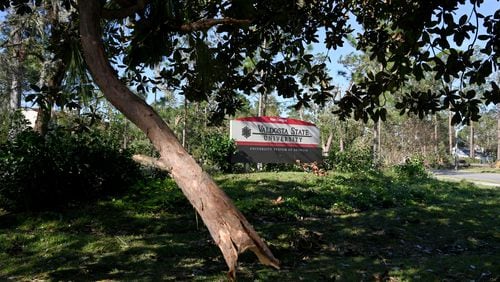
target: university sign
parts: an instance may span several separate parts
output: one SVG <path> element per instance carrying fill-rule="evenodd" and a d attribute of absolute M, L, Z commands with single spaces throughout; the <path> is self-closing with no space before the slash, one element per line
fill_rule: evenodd
<path fill-rule="evenodd" d="M 298 160 L 302 162 L 321 162 L 322 158 L 321 149 L 319 145 L 320 137 L 319 129 L 314 124 L 301 120 L 277 117 L 247 117 L 230 121 L 230 137 L 234 139 L 237 146 L 237 151 L 233 158 L 233 162 L 275 163 L 293 163 Z"/>

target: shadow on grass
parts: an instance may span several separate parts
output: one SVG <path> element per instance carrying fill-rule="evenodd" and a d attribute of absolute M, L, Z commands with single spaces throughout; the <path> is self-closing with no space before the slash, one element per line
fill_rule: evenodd
<path fill-rule="evenodd" d="M 341 280 L 386 280 L 395 279 L 428 281 L 433 280 L 498 280 L 500 273 L 500 233 L 498 220 L 500 195 L 498 188 L 479 188 L 467 183 L 445 183 L 430 179 L 396 179 L 382 175 L 339 176 L 333 178 L 298 181 L 263 180 L 255 182 L 250 180 L 236 181 L 226 179 L 221 183 L 236 200 L 241 193 L 252 200 L 239 202 L 239 206 L 261 234 L 265 234 L 276 256 L 282 260 L 283 270 L 276 272 L 265 270 L 256 271 L 251 260 L 245 261 L 250 264 L 248 272 L 243 266 L 243 278 L 250 280 L 254 278 L 316 281 Z M 253 190 L 243 192 L 237 187 L 247 187 L 252 184 Z M 273 200 L 279 197 L 284 200 L 280 204 Z M 260 203 L 254 207 L 251 202 L 257 199 Z"/>
<path fill-rule="evenodd" d="M 145 196 L 146 191 L 123 201 L 114 201 L 104 202 L 78 210 L 70 210 L 63 213 L 22 214 L 7 214 L 0 217 L 0 280 L 29 280 L 44 279 L 60 281 L 75 280 L 85 281 L 106 280 L 190 280 L 199 273 L 219 275 L 225 271 L 225 265 L 202 223 L 197 224 L 194 211 L 187 202 L 181 203 L 176 197 L 169 197 L 170 202 L 157 199 L 158 203 L 152 204 L 148 198 L 140 202 L 131 202 Z M 174 201 L 177 206 L 177 210 L 170 206 Z M 150 204 L 149 208 L 144 208 L 145 201 Z"/>
<path fill-rule="evenodd" d="M 240 260 L 239 277 L 241 281 L 280 279 L 285 281 L 380 280 L 469 280 L 494 281 L 499 278 L 500 236 L 498 221 L 500 192 L 497 188 L 482 189 L 465 183 L 455 184 L 438 182 L 431 179 L 410 180 L 393 178 L 382 175 L 338 175 L 321 178 L 299 173 L 289 174 L 284 173 L 229 176 L 220 177 L 218 181 L 257 230 L 268 242 L 273 252 L 282 262 L 282 269 L 278 271 L 260 266 L 252 254 L 243 254 Z M 125 197 L 111 201 L 104 201 L 81 210 L 33 215 L 23 214 L 0 216 L 0 280 L 164 280 L 186 281 L 197 280 L 224 280 L 226 268 L 221 254 L 210 238 L 208 233 L 178 189 L 169 182 L 141 185 Z"/>

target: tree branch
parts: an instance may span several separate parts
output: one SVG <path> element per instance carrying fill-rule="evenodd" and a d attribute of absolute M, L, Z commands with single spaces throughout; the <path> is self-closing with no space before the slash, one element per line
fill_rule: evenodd
<path fill-rule="evenodd" d="M 142 165 L 147 166 L 154 167 L 165 171 L 170 173 L 172 169 L 172 168 L 167 166 L 161 159 L 158 159 L 144 155 L 137 154 L 132 156 L 132 159 L 136 162 Z"/>
<path fill-rule="evenodd" d="M 115 70 L 110 64 L 102 39 L 101 14 L 101 0 L 79 0 L 78 4 L 80 19 L 79 24 L 82 49 L 85 60 L 95 83 L 102 91 L 105 97 L 132 122 L 146 134 L 160 154 L 160 159 L 164 166 L 170 168 L 170 174 L 189 201 L 200 215 L 214 241 L 220 249 L 229 268 L 229 279 L 234 280 L 239 254 L 247 250 L 254 251 L 261 263 L 279 268 L 279 262 L 273 255 L 269 248 L 242 214 L 238 210 L 232 201 L 203 170 L 195 160 L 183 147 L 171 129 L 153 108 L 132 92 L 118 78 Z M 213 26 L 221 21 L 210 21 L 211 23 L 202 27 Z"/>
<path fill-rule="evenodd" d="M 203 19 L 193 22 L 181 24 L 180 26 L 176 26 L 172 27 L 172 29 L 185 32 L 200 31 L 209 29 L 214 26 L 219 25 L 249 25 L 252 21 L 248 19 L 222 18 L 217 19 L 212 18 L 208 19 Z M 130 4 L 130 2 L 125 0 L 116 0 L 120 6 L 123 6 L 123 8 L 115 10 L 107 9 L 102 9 L 102 17 L 105 19 L 121 19 L 126 17 L 131 16 L 136 13 L 143 10 L 145 6 L 150 0 L 139 0 L 134 4 Z"/>
<path fill-rule="evenodd" d="M 213 19 L 204 19 L 189 23 L 182 24 L 178 28 L 179 31 L 187 32 L 196 31 L 206 30 L 214 26 L 219 25 L 249 25 L 252 21 L 248 19 L 223 18 L 219 19 L 215 19 L 211 18 Z"/>
<path fill-rule="evenodd" d="M 106 19 L 122 19 L 133 15 L 138 12 L 143 10 L 148 1 L 149 0 L 138 0 L 135 4 L 123 7 L 123 8 L 116 10 L 106 9 L 102 9 L 102 17 Z M 119 5 L 123 5 L 126 3 L 123 1 L 119 1 Z"/>

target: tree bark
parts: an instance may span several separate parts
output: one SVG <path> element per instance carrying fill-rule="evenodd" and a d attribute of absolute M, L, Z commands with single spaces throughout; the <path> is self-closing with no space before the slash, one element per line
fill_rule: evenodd
<path fill-rule="evenodd" d="M 182 133 L 182 145 L 186 150 L 187 148 L 187 123 L 188 113 L 187 108 L 188 110 L 188 104 L 187 106 L 188 101 L 186 97 L 184 97 L 183 114 Z"/>
<path fill-rule="evenodd" d="M 58 94 L 66 69 L 64 64 L 59 60 L 54 61 L 50 59 L 44 63 L 43 67 L 44 69 L 40 77 L 40 81 L 39 83 L 41 88 L 45 85 L 47 93 L 43 93 L 44 97 L 43 101 L 40 102 L 38 106 L 38 112 L 34 128 L 35 131 L 39 133 L 44 137 L 47 133 L 52 116 L 52 110 L 54 106 L 54 99 Z"/>
<path fill-rule="evenodd" d="M 331 146 L 333 139 L 333 133 L 334 132 L 330 131 L 327 139 L 326 144 L 323 140 L 322 151 L 323 149 L 323 154 L 324 156 L 328 156 Z"/>
<path fill-rule="evenodd" d="M 348 124 L 344 121 L 339 121 L 340 125 L 340 131 L 339 146 L 339 150 L 340 152 L 344 152 L 345 148 L 345 144 L 346 134 L 348 128 Z M 361 134 L 363 134 L 362 132 Z"/>
<path fill-rule="evenodd" d="M 21 31 L 15 28 L 10 35 L 13 41 L 13 52 L 12 57 L 13 57 L 11 69 L 11 77 L 10 94 L 9 107 L 12 112 L 20 108 L 21 104 L 22 87 L 23 67 L 22 65 L 24 60 L 24 47 L 22 43 L 22 39 L 20 33 Z"/>
<path fill-rule="evenodd" d="M 379 116 L 377 123 L 377 150 L 378 148 L 377 157 L 377 161 L 379 161 L 382 159 L 382 155 L 381 138 L 381 133 L 382 121 L 380 117 Z"/>
<path fill-rule="evenodd" d="M 184 194 L 200 215 L 215 242 L 219 247 L 229 268 L 228 277 L 234 280 L 238 255 L 248 249 L 254 252 L 258 257 L 261 263 L 278 268 L 279 262 L 245 218 L 237 209 L 229 198 L 201 168 L 182 146 L 172 131 L 156 112 L 140 98 L 132 93 L 117 77 L 107 58 L 102 40 L 100 23 L 101 17 L 100 0 L 79 0 L 78 5 L 80 16 L 80 34 L 85 59 L 95 82 L 103 92 L 106 98 L 132 122 L 138 126 L 147 136 L 161 155 L 159 160 L 170 172 L 172 176 Z"/>
<path fill-rule="evenodd" d="M 436 113 L 434 116 L 434 135 L 433 133 L 434 152 L 435 156 L 439 156 L 439 145 L 438 128 L 438 116 Z"/>
<path fill-rule="evenodd" d="M 448 112 L 448 134 L 449 152 L 450 156 L 453 156 L 454 152 L 454 146 L 453 142 L 454 130 L 452 123 L 452 118 L 451 105 Z"/>
<path fill-rule="evenodd" d="M 471 158 L 475 158 L 475 141 L 474 134 L 475 136 L 474 129 L 474 122 L 472 121 L 470 121 L 470 133 L 469 140 L 470 138 L 469 147 L 469 157 Z"/>
<path fill-rule="evenodd" d="M 373 149 L 373 159 L 374 163 L 378 163 L 378 162 L 381 158 L 381 120 L 380 118 L 376 121 L 374 121 L 373 138 L 373 145 L 372 143 Z"/>
<path fill-rule="evenodd" d="M 66 69 L 65 65 L 61 60 L 52 58 L 47 58 L 42 67 L 42 72 L 40 76 L 39 83 L 40 88 L 46 87 L 47 91 L 43 93 L 44 99 L 38 104 L 38 112 L 34 128 L 34 130 L 44 136 L 48 133 L 49 124 L 52 118 L 52 110 L 54 106 L 54 99 L 57 95 L 64 77 Z M 41 26 L 38 26 L 39 29 L 44 29 L 48 25 L 53 33 L 56 26 L 59 25 L 59 7 L 57 3 L 45 3 L 44 6 L 45 10 L 49 12 L 46 15 L 48 22 L 41 21 Z M 58 41 L 62 40 L 59 35 L 54 35 L 53 40 Z"/>
<path fill-rule="evenodd" d="M 500 104 L 497 104 L 497 150 L 496 161 L 499 162 L 500 160 Z"/>

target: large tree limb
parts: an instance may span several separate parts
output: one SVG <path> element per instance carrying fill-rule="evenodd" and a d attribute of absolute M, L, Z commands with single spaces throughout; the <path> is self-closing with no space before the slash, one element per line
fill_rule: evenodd
<path fill-rule="evenodd" d="M 237 19 L 227 17 L 229 18 L 217 18 L 201 19 L 197 21 L 181 24 L 177 26 L 171 26 L 172 30 L 175 30 L 185 32 L 189 32 L 207 30 L 214 26 L 219 25 L 249 25 L 251 22 L 251 20 L 245 19 Z M 104 19 L 120 19 L 128 17 L 134 15 L 134 14 L 143 10 L 148 2 L 148 0 L 138 0 L 133 4 L 128 1 L 122 1 L 117 1 L 123 8 L 114 10 L 110 9 L 102 9 L 101 13 Z"/>
<path fill-rule="evenodd" d="M 173 132 L 155 111 L 140 98 L 132 93 L 117 77 L 107 58 L 102 40 L 100 21 L 101 9 L 99 0 L 79 0 L 78 4 L 80 15 L 80 34 L 85 59 L 95 82 L 103 92 L 105 97 L 132 122 L 138 126 L 147 136 L 159 152 L 161 162 L 171 169 L 171 175 L 187 198 L 200 215 L 215 242 L 219 247 L 229 268 L 229 278 L 234 279 L 239 254 L 249 249 L 257 255 L 261 263 L 279 268 L 279 262 L 245 218 L 237 209 L 231 200 L 200 167 L 181 145 Z"/>
<path fill-rule="evenodd" d="M 132 159 L 136 162 L 144 166 L 148 166 L 157 168 L 165 171 L 170 173 L 172 168 L 168 167 L 163 161 L 152 157 L 147 156 L 143 155 L 137 154 L 132 156 Z"/>
<path fill-rule="evenodd" d="M 133 15 L 138 12 L 143 10 L 148 1 L 149 0 L 139 0 L 134 4 L 132 4 L 127 1 L 116 1 L 120 4 L 118 5 L 124 6 L 120 9 L 113 10 L 109 9 L 102 9 L 102 17 L 105 19 L 122 19 Z"/>
<path fill-rule="evenodd" d="M 206 30 L 214 26 L 219 25 L 248 25 L 252 22 L 250 21 L 252 20 L 244 19 L 224 18 L 216 19 L 213 18 L 209 19 L 204 19 L 189 23 L 182 24 L 178 28 L 179 31 L 188 32 Z"/>

